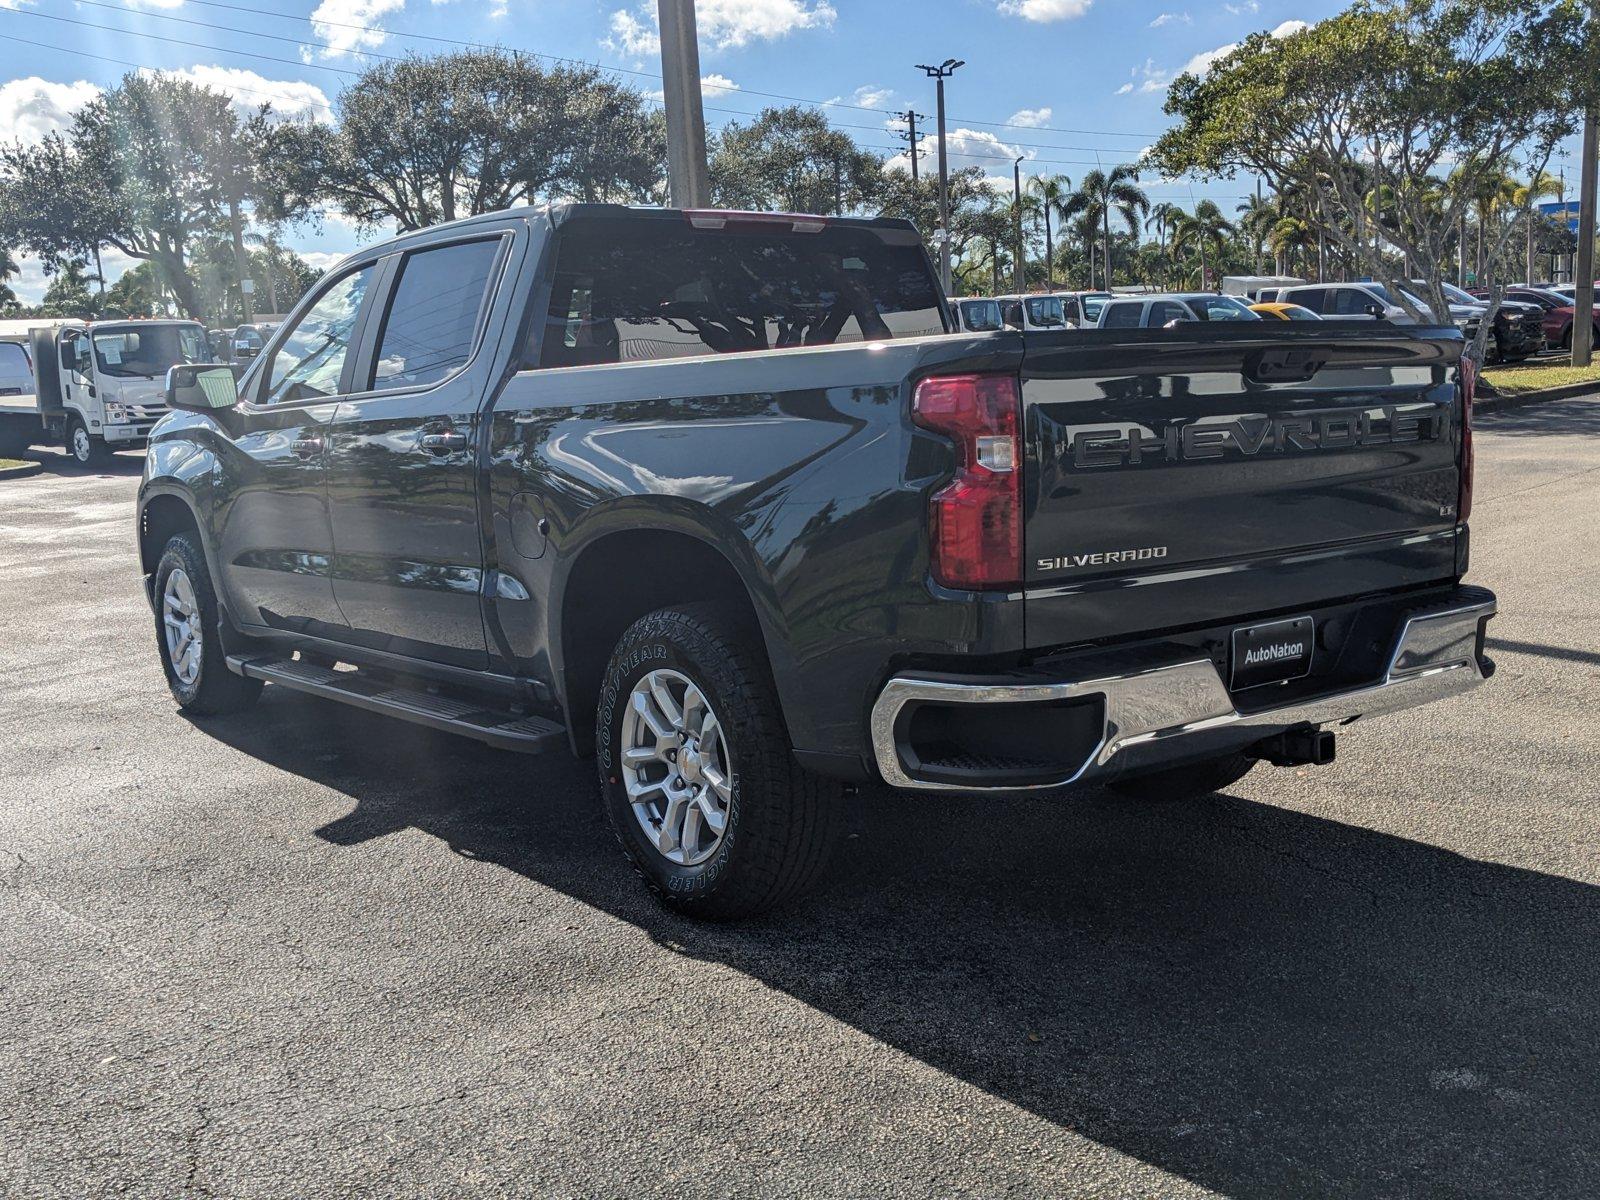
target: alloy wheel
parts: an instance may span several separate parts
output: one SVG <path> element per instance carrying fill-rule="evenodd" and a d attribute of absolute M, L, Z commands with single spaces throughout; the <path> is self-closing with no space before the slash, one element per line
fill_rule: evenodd
<path fill-rule="evenodd" d="M 163 628 L 169 661 L 174 675 L 180 684 L 186 687 L 192 686 L 199 677 L 203 650 L 199 610 L 193 586 L 183 568 L 175 568 L 167 577 L 162 596 L 162 612 Z"/>
<path fill-rule="evenodd" d="M 725 836 L 730 812 L 733 776 L 724 728 L 703 692 L 687 676 L 667 668 L 648 672 L 633 685 L 622 724 L 621 775 L 635 816 L 647 839 L 665 859 L 682 867 L 706 863 L 716 852 Z"/>

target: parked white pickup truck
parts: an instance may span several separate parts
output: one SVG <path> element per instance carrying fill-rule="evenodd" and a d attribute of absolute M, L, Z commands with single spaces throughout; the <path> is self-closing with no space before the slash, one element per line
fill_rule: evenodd
<path fill-rule="evenodd" d="M 34 379 L 28 391 L 0 395 L 0 451 L 18 452 L 36 442 L 59 443 L 82 465 L 90 465 L 116 449 L 143 445 L 156 421 L 165 414 L 164 383 L 167 369 L 175 365 L 208 361 L 211 356 L 204 327 L 193 321 L 142 320 L 91 322 L 28 321 L 26 344 Z M 0 328 L 0 338 L 12 344 L 22 344 L 21 339 Z"/>

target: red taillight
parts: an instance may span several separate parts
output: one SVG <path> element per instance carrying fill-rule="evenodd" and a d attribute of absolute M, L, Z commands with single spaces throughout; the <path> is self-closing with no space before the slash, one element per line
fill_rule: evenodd
<path fill-rule="evenodd" d="M 961 375 L 926 378 L 917 385 L 913 401 L 913 418 L 917 425 L 949 437 L 957 447 L 959 465 L 953 479 L 929 500 L 933 578 L 947 587 L 972 590 L 1004 589 L 1019 586 L 1022 580 L 1021 475 L 1019 427 L 1020 393 L 1015 375 Z"/>
<path fill-rule="evenodd" d="M 1474 360 L 1463 356 L 1460 362 L 1462 401 L 1459 487 L 1457 511 L 1457 524 L 1465 523 L 1471 515 L 1473 496 L 1475 457 L 1473 442 L 1472 416 L 1478 367 Z"/>

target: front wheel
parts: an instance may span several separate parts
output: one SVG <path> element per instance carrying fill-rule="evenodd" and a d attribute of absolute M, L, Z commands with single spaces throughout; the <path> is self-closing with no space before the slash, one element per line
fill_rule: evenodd
<path fill-rule="evenodd" d="M 1192 764 L 1115 781 L 1107 785 L 1110 790 L 1131 798 L 1146 801 L 1179 801 L 1193 799 L 1224 789 L 1241 779 L 1255 766 L 1257 760 L 1240 753 L 1236 753 Z"/>
<path fill-rule="evenodd" d="M 220 610 L 197 537 L 188 532 L 175 535 L 167 544 L 154 576 L 153 594 L 159 653 L 171 692 L 183 709 L 200 715 L 219 715 L 242 711 L 252 706 L 260 695 L 263 682 L 234 674 L 227 667 L 220 635 Z"/>
<path fill-rule="evenodd" d="M 92 436 L 81 418 L 74 416 L 68 425 L 66 447 L 68 453 L 76 464 L 83 467 L 97 466 L 109 461 L 111 451 L 103 440 Z"/>
<path fill-rule="evenodd" d="M 765 911 L 808 890 L 820 878 L 833 843 L 839 787 L 803 770 L 794 758 L 759 636 L 715 605 L 691 604 L 647 613 L 623 634 L 608 665 L 597 711 L 596 748 L 602 801 L 614 832 L 639 874 L 667 904 L 693 915 L 714 919 L 738 919 Z"/>

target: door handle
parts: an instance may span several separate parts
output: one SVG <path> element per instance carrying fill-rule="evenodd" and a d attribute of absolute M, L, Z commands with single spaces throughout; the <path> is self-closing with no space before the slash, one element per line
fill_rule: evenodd
<path fill-rule="evenodd" d="M 322 437 L 303 437 L 295 440 L 292 444 L 292 450 L 295 455 L 303 459 L 310 459 L 321 453 L 324 443 Z"/>
<path fill-rule="evenodd" d="M 463 433 L 454 431 L 446 432 L 424 433 L 419 440 L 419 445 L 424 451 L 437 455 L 442 455 L 465 449 L 467 445 L 467 436 Z"/>

